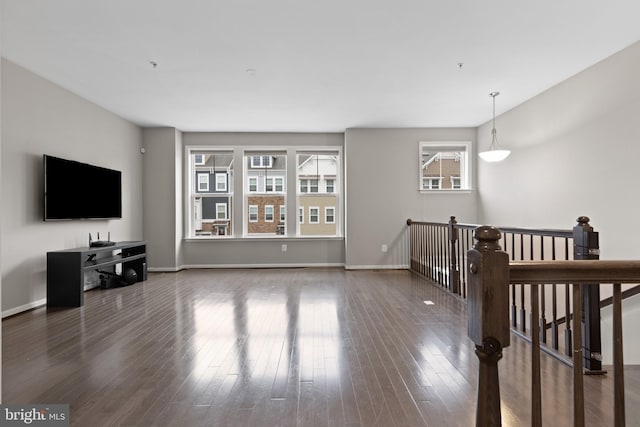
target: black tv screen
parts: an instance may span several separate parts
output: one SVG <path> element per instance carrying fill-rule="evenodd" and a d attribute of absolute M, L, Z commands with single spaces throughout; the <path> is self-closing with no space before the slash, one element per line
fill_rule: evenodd
<path fill-rule="evenodd" d="M 122 217 L 121 184 L 121 172 L 80 162 L 44 155 L 44 221 L 83 219 L 116 219 Z"/>

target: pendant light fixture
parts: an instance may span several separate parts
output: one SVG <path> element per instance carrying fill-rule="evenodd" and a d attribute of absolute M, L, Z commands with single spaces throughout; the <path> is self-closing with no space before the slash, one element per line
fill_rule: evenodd
<path fill-rule="evenodd" d="M 499 92 L 492 92 L 488 95 L 493 98 L 493 107 L 492 134 L 492 141 L 488 151 L 480 152 L 479 155 L 482 159 L 488 162 L 497 162 L 501 161 L 505 159 L 509 156 L 510 150 L 499 149 L 497 139 L 497 133 L 495 125 L 495 97 L 499 95 Z"/>

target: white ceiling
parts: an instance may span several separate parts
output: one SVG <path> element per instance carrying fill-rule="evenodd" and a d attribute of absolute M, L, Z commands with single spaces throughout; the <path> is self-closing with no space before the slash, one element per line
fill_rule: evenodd
<path fill-rule="evenodd" d="M 2 56 L 141 126 L 172 126 L 184 131 L 341 131 L 353 127 L 422 127 L 477 126 L 491 119 L 491 91 L 501 91 L 495 102 L 498 115 L 640 39 L 640 0 L 484 0 L 102 0 L 2 0 Z"/>

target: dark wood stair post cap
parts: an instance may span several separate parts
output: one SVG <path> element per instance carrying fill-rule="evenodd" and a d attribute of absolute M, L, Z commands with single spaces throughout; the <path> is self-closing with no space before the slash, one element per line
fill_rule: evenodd
<path fill-rule="evenodd" d="M 474 230 L 475 243 L 472 249 L 468 251 L 469 284 L 467 310 L 468 314 L 468 335 L 476 345 L 482 346 L 487 338 L 495 338 L 504 348 L 510 344 L 510 328 L 508 315 L 509 279 L 509 261 L 507 253 L 501 250 L 499 243 L 501 236 L 500 230 L 492 226 L 480 226 Z"/>

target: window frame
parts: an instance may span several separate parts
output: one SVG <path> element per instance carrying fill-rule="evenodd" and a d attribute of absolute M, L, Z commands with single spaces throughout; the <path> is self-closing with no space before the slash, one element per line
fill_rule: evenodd
<path fill-rule="evenodd" d="M 473 145 L 471 141 L 420 141 L 418 145 L 418 188 L 419 192 L 427 194 L 436 192 L 441 193 L 468 193 L 474 190 L 473 171 L 475 157 L 474 156 Z M 454 176 L 460 179 L 460 188 L 453 188 L 453 180 L 450 180 L 452 184 L 450 188 L 443 188 L 443 182 L 446 176 L 435 177 L 423 176 L 423 154 L 425 151 L 450 153 L 455 152 L 460 152 L 460 172 Z M 428 188 L 424 186 L 424 178 L 433 179 L 440 178 L 439 188 Z"/>
<path fill-rule="evenodd" d="M 259 206 L 257 205 L 248 205 L 248 218 L 249 222 L 258 222 L 259 218 Z M 252 219 L 252 211 L 254 207 L 255 209 L 255 219 Z"/>
<path fill-rule="evenodd" d="M 324 219 L 325 224 L 335 224 L 335 207 L 333 206 L 328 206 L 324 208 L 325 212 Z M 329 221 L 328 211 L 331 210 L 332 212 L 332 219 L 333 220 Z"/>
<path fill-rule="evenodd" d="M 221 192 L 225 193 L 227 192 L 228 184 L 228 178 L 226 173 L 224 172 L 216 172 L 214 173 L 215 191 L 217 192 Z M 219 184 L 223 183 L 222 188 L 219 188 Z M 222 180 L 218 179 L 222 177 Z"/>
<path fill-rule="evenodd" d="M 215 204 L 216 208 L 216 220 L 228 220 L 228 204 L 226 203 L 217 203 Z M 224 207 L 224 217 L 220 218 L 219 215 L 220 211 L 219 210 L 220 207 Z"/>
<path fill-rule="evenodd" d="M 308 209 L 309 213 L 308 217 L 309 219 L 308 224 L 320 224 L 320 207 L 318 206 L 309 206 Z M 313 216 L 312 213 L 313 210 L 317 211 L 316 216 L 316 221 L 312 221 Z"/>
<path fill-rule="evenodd" d="M 184 240 L 220 240 L 265 239 L 270 240 L 286 238 L 291 239 L 344 239 L 344 222 L 345 204 L 343 186 L 344 172 L 344 147 L 339 145 L 323 146 L 292 144 L 284 144 L 279 146 L 255 145 L 193 145 L 185 144 L 183 160 L 183 212 Z M 328 194 L 335 196 L 335 209 L 334 213 L 335 225 L 330 234 L 317 234 L 313 231 L 299 229 L 301 224 L 309 225 L 308 210 L 309 204 L 300 204 L 299 197 L 297 159 L 300 154 L 313 154 L 334 156 L 335 166 L 330 166 L 336 171 L 327 176 L 333 181 L 334 192 Z M 256 232 L 255 225 L 248 229 L 248 223 L 261 222 L 265 203 L 270 203 L 271 199 L 260 202 L 247 198 L 253 193 L 248 186 L 255 183 L 256 193 L 268 195 L 264 190 L 265 176 L 277 178 L 273 180 L 273 192 L 281 194 L 285 199 L 274 199 L 273 220 L 283 226 L 283 231 L 274 235 L 269 232 L 262 235 Z M 215 233 L 200 233 L 209 226 L 202 227 L 200 223 L 202 214 L 197 214 L 203 203 L 198 204 L 196 199 L 204 200 L 203 197 L 220 197 L 216 203 L 227 203 L 226 218 L 229 222 L 226 235 L 222 236 Z M 268 156 L 267 165 L 273 167 L 267 171 L 263 170 L 261 177 L 258 173 L 250 173 L 252 180 L 248 181 L 247 172 L 252 170 L 251 163 L 245 163 L 245 158 L 256 153 L 261 154 L 267 152 L 277 156 L 284 155 L 286 160 L 281 167 L 279 161 L 274 162 L 275 157 Z M 319 177 L 316 194 L 315 181 L 311 192 L 311 181 L 307 181 L 306 195 L 310 193 L 315 197 L 321 197 L 326 189 L 325 177 Z M 310 203 L 317 208 L 317 224 L 323 224 L 325 203 L 316 204 Z M 202 193 L 207 187 L 204 176 L 200 178 L 201 182 L 200 191 L 197 191 L 197 172 L 208 173 L 208 192 Z M 223 160 L 215 170 L 209 166 L 211 155 L 222 156 Z M 223 178 L 216 176 L 221 172 L 226 175 L 226 192 L 215 192 L 216 180 L 220 190 L 224 187 Z M 194 165 L 194 157 L 198 153 L 198 160 L 207 159 L 205 165 Z M 284 220 L 275 208 L 284 205 Z M 207 216 L 214 218 L 210 205 Z M 265 156 L 261 156 L 260 165 L 264 165 Z M 297 209 L 297 215 L 287 215 Z M 249 221 L 250 209 L 254 216 Z M 228 171 L 224 172 L 224 166 L 228 164 Z M 308 176 L 312 181 L 316 176 Z M 272 170 L 276 166 L 279 171 Z M 253 206 L 249 207 L 249 200 Z M 224 158 L 229 155 L 230 159 Z"/>
<path fill-rule="evenodd" d="M 335 191 L 335 185 L 336 179 L 334 178 L 325 178 L 325 193 L 329 194 L 333 194 Z M 331 182 L 331 187 L 330 185 L 331 191 L 329 191 L 329 190 L 329 182 Z"/>
<path fill-rule="evenodd" d="M 210 173 L 208 172 L 200 172 L 196 171 L 197 187 L 197 193 L 209 193 L 210 191 Z M 203 183 L 204 185 L 205 183 L 205 188 L 201 187 Z M 204 181 L 200 178 L 205 178 L 205 180 Z"/>
<path fill-rule="evenodd" d="M 275 212 L 274 205 L 264 205 L 264 221 L 266 222 L 270 222 L 270 223 L 274 222 L 275 216 Z M 271 219 L 268 218 L 268 211 L 270 211 Z"/>

